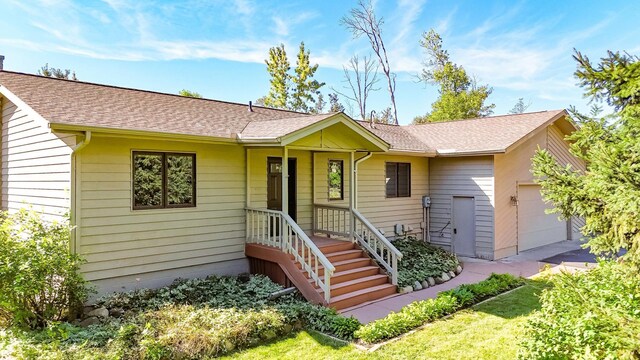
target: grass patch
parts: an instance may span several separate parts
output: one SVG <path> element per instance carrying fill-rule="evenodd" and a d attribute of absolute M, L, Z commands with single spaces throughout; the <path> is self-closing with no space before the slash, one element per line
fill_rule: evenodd
<path fill-rule="evenodd" d="M 360 350 L 354 346 L 334 341 L 311 331 L 303 331 L 286 338 L 278 340 L 247 350 L 228 355 L 225 359 L 251 359 L 308 358 L 312 353 L 314 358 L 323 359 L 453 359 L 459 360 L 468 359 L 514 359 L 518 350 L 518 341 L 523 335 L 524 325 L 532 312 L 540 308 L 538 297 L 541 291 L 548 286 L 545 282 L 528 280 L 525 285 L 507 294 L 502 295 L 470 308 L 458 312 L 446 319 L 436 321 L 419 330 L 385 346 L 374 352 L 368 352 Z"/>
<path fill-rule="evenodd" d="M 424 324 L 435 320 L 490 297 L 522 285 L 524 280 L 508 274 L 492 274 L 489 278 L 478 283 L 461 285 L 451 290 L 440 293 L 436 298 L 414 302 L 404 307 L 398 312 L 393 312 L 384 318 L 372 322 L 362 327 L 354 335 L 366 343 L 374 343 L 398 336 Z"/>

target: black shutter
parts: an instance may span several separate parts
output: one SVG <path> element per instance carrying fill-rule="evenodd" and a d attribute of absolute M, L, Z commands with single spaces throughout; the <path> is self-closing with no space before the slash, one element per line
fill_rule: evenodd
<path fill-rule="evenodd" d="M 397 172 L 398 168 L 397 163 L 386 163 L 386 197 L 398 197 L 397 186 Z"/>

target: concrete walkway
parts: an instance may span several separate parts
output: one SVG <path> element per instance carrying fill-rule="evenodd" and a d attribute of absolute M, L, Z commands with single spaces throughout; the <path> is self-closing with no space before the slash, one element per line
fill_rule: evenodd
<path fill-rule="evenodd" d="M 463 264 L 463 270 L 461 274 L 446 283 L 405 294 L 398 294 L 376 301 L 345 310 L 340 313 L 346 316 L 353 316 L 364 324 L 384 317 L 392 311 L 397 312 L 403 307 L 413 302 L 436 297 L 438 293 L 454 288 L 462 284 L 476 283 L 487 278 L 493 273 L 507 273 L 528 278 L 537 274 L 549 264 L 541 260 L 560 254 L 575 252 L 580 249 L 580 243 L 576 241 L 566 241 L 522 252 L 518 255 L 495 261 L 490 261 L 467 258 L 460 259 Z"/>

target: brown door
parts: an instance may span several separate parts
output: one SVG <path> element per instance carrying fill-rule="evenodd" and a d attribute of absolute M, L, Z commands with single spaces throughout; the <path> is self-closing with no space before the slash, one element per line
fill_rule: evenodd
<path fill-rule="evenodd" d="M 282 158 L 270 157 L 268 158 L 267 181 L 267 208 L 274 210 L 282 210 Z M 288 165 L 289 178 L 288 189 L 288 212 L 292 219 L 296 222 L 297 207 L 296 190 L 297 186 L 297 163 L 295 158 L 288 158 Z"/>

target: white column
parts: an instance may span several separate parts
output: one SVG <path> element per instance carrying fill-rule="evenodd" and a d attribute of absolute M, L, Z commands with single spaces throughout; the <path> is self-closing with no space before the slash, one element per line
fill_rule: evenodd
<path fill-rule="evenodd" d="M 354 156 L 354 152 L 349 152 L 349 169 L 350 173 L 349 180 L 349 200 L 350 222 L 350 236 L 352 241 L 355 241 L 355 234 L 354 236 L 355 228 L 355 218 L 353 213 L 355 202 L 355 181 L 356 177 Z"/>
<path fill-rule="evenodd" d="M 288 161 L 288 148 L 283 146 L 282 167 L 282 211 L 284 215 L 288 214 L 288 186 L 289 182 Z"/>

